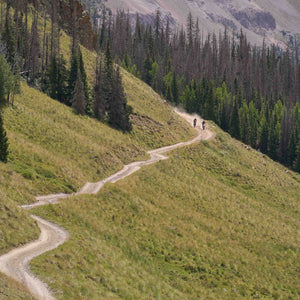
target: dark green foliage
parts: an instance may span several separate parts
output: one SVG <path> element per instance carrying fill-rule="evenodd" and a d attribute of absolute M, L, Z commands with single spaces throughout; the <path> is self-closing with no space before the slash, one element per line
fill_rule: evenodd
<path fill-rule="evenodd" d="M 263 153 L 267 153 L 268 149 L 269 139 L 269 128 L 266 117 L 263 115 L 261 118 L 260 122 L 259 133 L 259 148 Z"/>
<path fill-rule="evenodd" d="M 89 86 L 87 81 L 87 77 L 84 65 L 82 53 L 81 54 L 80 47 L 78 51 L 79 55 L 79 67 L 81 76 L 84 89 L 84 93 L 86 101 L 86 113 L 89 115 L 91 115 L 92 107 L 91 109 L 90 92 Z"/>
<path fill-rule="evenodd" d="M 194 88 L 190 86 L 186 86 L 186 88 L 183 93 L 181 97 L 181 101 L 184 105 L 187 111 L 187 112 L 191 113 L 197 111 L 197 101 Z"/>
<path fill-rule="evenodd" d="M 113 93 L 112 97 L 108 103 L 108 111 L 109 121 L 112 126 L 123 131 L 131 131 L 132 127 L 131 123 L 129 119 L 129 116 L 132 111 L 131 107 L 127 106 L 127 102 L 122 84 L 119 67 L 114 73 L 113 89 Z"/>
<path fill-rule="evenodd" d="M 6 132 L 4 128 L 3 121 L 3 116 L 1 110 L 0 112 L 0 161 L 5 163 L 7 162 L 8 154 L 8 139 L 6 135 Z"/>
<path fill-rule="evenodd" d="M 16 94 L 20 92 L 20 79 L 19 75 L 14 75 L 9 64 L 7 62 L 4 56 L 0 55 L 0 109 L 4 106 L 8 104 L 10 100 L 10 96 L 12 93 L 12 95 Z M 13 96 L 12 99 L 11 103 L 13 104 Z"/>
<path fill-rule="evenodd" d="M 300 142 L 298 142 L 296 150 L 296 157 L 293 163 L 293 168 L 295 171 L 300 172 Z"/>
<path fill-rule="evenodd" d="M 123 131 L 131 131 L 132 127 L 129 117 L 131 111 L 131 107 L 127 106 L 127 102 L 122 84 L 120 72 L 119 67 L 115 68 L 112 59 L 110 49 L 110 45 L 108 44 L 105 52 L 104 63 L 100 62 L 97 69 L 96 84 L 94 88 L 94 116 L 101 121 L 107 120 L 112 126 Z"/>
<path fill-rule="evenodd" d="M 105 52 L 103 63 L 98 65 L 96 85 L 91 96 L 83 61 L 82 54 L 74 36 L 71 61 L 71 68 L 67 71 L 65 63 L 59 54 L 59 27 L 55 20 L 49 37 L 46 27 L 41 28 L 37 13 L 33 11 L 32 25 L 29 29 L 27 1 L 24 7 L 17 5 L 18 1 L 8 1 L 14 8 L 14 18 L 9 12 L 2 18 L 1 48 L 12 68 L 7 69 L 2 62 L 0 66 L 0 106 L 13 101 L 13 96 L 19 89 L 19 79 L 15 75 L 21 73 L 31 84 L 43 89 L 53 98 L 73 107 L 78 113 L 83 113 L 81 109 L 75 107 L 74 95 L 81 91 L 82 82 L 85 101 L 85 114 L 93 115 L 99 120 L 109 122 L 113 127 L 128 131 L 128 111 L 119 76 L 113 65 L 113 57 L 119 59 L 126 70 L 139 77 L 174 104 L 182 103 L 188 111 L 198 113 L 207 119 L 211 119 L 235 137 L 291 167 L 295 164 L 300 131 L 299 118 L 299 108 L 296 104 L 300 98 L 300 66 L 299 55 L 292 50 L 280 51 L 274 46 L 268 47 L 265 43 L 260 47 L 250 47 L 244 32 L 240 33 L 237 40 L 230 38 L 226 30 L 217 39 L 215 35 L 204 37 L 200 35 L 199 23 L 194 22 L 191 13 L 188 17 L 187 32 L 182 28 L 171 34 L 169 21 L 165 27 L 157 10 L 153 31 L 151 25 L 143 24 L 137 14 L 135 29 L 131 30 L 129 14 L 119 10 L 114 18 L 106 9 L 102 10 L 101 23 L 98 29 L 100 49 Z M 279 98 L 283 99 L 281 105 L 277 103 Z M 39 32 L 45 32 L 41 40 Z M 80 72 L 81 80 L 76 80 Z M 82 101 L 80 108 L 84 106 Z"/>
<path fill-rule="evenodd" d="M 72 99 L 77 77 L 79 67 L 79 63 L 78 58 L 77 51 L 73 51 L 71 59 L 71 66 L 69 74 L 68 85 L 68 100 L 66 104 L 70 106 L 71 106 Z"/>
<path fill-rule="evenodd" d="M 2 41 L 6 48 L 6 58 L 9 64 L 13 65 L 15 62 L 16 50 L 16 41 L 15 28 L 12 20 L 11 19 L 10 13 L 8 13 L 7 12 L 4 26 L 4 30 L 2 33 Z"/>
<path fill-rule="evenodd" d="M 104 75 L 102 63 L 99 63 L 99 67 L 97 68 L 96 77 L 96 83 L 94 89 L 94 114 L 96 118 L 100 121 L 104 121 L 105 117 L 106 105 L 105 94 L 103 88 L 103 81 Z"/>
<path fill-rule="evenodd" d="M 59 101 L 63 103 L 67 104 L 68 98 L 68 94 L 67 83 L 68 73 L 66 67 L 66 63 L 62 57 L 58 59 L 54 56 L 53 56 L 48 67 L 46 75 L 46 82 L 44 88 L 44 89 L 50 97 Z"/>
<path fill-rule="evenodd" d="M 241 138 L 240 137 L 240 126 L 239 111 L 237 100 L 234 100 L 234 104 L 232 110 L 230 121 L 230 127 L 229 131 L 231 135 L 237 139 Z"/>
<path fill-rule="evenodd" d="M 77 113 L 85 116 L 87 103 L 84 89 L 84 85 L 81 74 L 80 69 L 78 69 L 78 72 L 75 84 L 75 87 L 72 102 L 72 107 L 75 111 Z"/>
<path fill-rule="evenodd" d="M 179 93 L 177 79 L 176 75 L 173 71 L 172 75 L 171 88 L 170 86 L 172 97 L 172 101 L 176 104 L 180 103 L 179 102 Z"/>
<path fill-rule="evenodd" d="M 150 74 L 152 67 L 152 63 L 150 59 L 150 56 L 149 53 L 143 63 L 142 80 L 149 85 L 151 85 L 151 74 Z"/>
<path fill-rule="evenodd" d="M 28 79 L 29 83 L 33 85 L 37 85 L 41 77 L 40 75 L 41 69 L 41 57 L 40 44 L 38 28 L 38 16 L 36 11 L 34 14 L 32 25 L 31 28 L 31 32 L 29 48 L 28 72 Z"/>

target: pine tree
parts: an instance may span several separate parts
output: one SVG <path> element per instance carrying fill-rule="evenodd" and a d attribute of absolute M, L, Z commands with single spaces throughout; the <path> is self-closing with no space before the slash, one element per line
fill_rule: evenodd
<path fill-rule="evenodd" d="M 84 90 L 84 85 L 83 83 L 81 73 L 79 68 L 78 70 L 77 77 L 76 79 L 74 93 L 72 103 L 72 107 L 78 114 L 85 115 L 86 109 L 86 104 L 87 106 Z"/>
<path fill-rule="evenodd" d="M 151 75 L 150 73 L 152 68 L 152 64 L 150 59 L 150 55 L 148 53 L 147 56 L 143 63 L 143 69 L 142 76 L 142 80 L 149 85 L 151 85 Z"/>
<path fill-rule="evenodd" d="M 86 113 L 89 114 L 90 114 L 91 107 L 89 106 L 91 105 L 90 100 L 90 95 L 88 81 L 87 82 L 87 77 L 84 65 L 82 53 L 81 52 L 79 47 L 78 49 L 79 63 L 79 67 L 82 80 L 84 88 L 84 92 L 87 104 L 87 109 Z"/>
<path fill-rule="evenodd" d="M 105 108 L 108 112 L 109 102 L 112 98 L 113 92 L 113 86 L 114 76 L 113 71 L 114 73 L 113 66 L 113 62 L 110 50 L 110 45 L 111 44 L 107 43 L 104 60 L 103 76 L 102 93 L 103 91 L 104 102 L 106 107 Z"/>
<path fill-rule="evenodd" d="M 268 149 L 269 139 L 269 127 L 265 116 L 263 114 L 260 121 L 259 134 L 259 148 L 262 153 L 267 153 Z"/>
<path fill-rule="evenodd" d="M 173 71 L 172 77 L 171 86 L 172 99 L 175 104 L 178 104 L 179 102 L 179 96 L 178 85 L 176 75 Z"/>
<path fill-rule="evenodd" d="M 293 169 L 298 172 L 300 173 L 300 142 L 298 142 L 297 147 L 296 153 L 296 157 L 293 164 Z"/>
<path fill-rule="evenodd" d="M 4 128 L 3 121 L 3 116 L 1 110 L 0 113 L 0 161 L 1 161 L 5 163 L 7 162 L 8 154 L 8 139 L 6 135 L 6 132 Z"/>
<path fill-rule="evenodd" d="M 55 56 L 54 55 L 51 59 L 50 64 L 49 64 L 46 76 L 46 80 L 45 89 L 50 97 L 53 99 L 57 99 L 57 94 L 58 76 L 58 71 L 57 60 Z"/>
<path fill-rule="evenodd" d="M 231 115 L 230 124 L 230 133 L 234 138 L 239 139 L 240 137 L 240 124 L 239 119 L 238 104 L 236 100 L 234 100 L 234 104 Z"/>
<path fill-rule="evenodd" d="M 73 95 L 77 78 L 77 77 L 79 66 L 77 52 L 76 50 L 72 52 L 71 63 L 71 67 L 69 75 L 68 84 L 68 99 L 66 104 L 70 106 L 71 106 L 72 102 Z"/>
<path fill-rule="evenodd" d="M 38 74 L 40 70 L 40 47 L 38 29 L 38 18 L 37 11 L 34 15 L 31 30 L 30 48 L 29 51 L 29 80 L 32 84 L 36 84 L 36 80 L 39 78 Z"/>
<path fill-rule="evenodd" d="M 119 67 L 118 66 L 115 72 L 114 71 L 113 92 L 112 97 L 109 102 L 108 107 L 108 111 L 109 121 L 112 126 L 123 131 L 131 131 L 132 127 L 131 123 L 129 119 L 129 116 L 131 112 L 131 108 L 127 106 L 127 102 L 122 84 Z"/>
<path fill-rule="evenodd" d="M 67 104 L 67 92 L 68 94 L 67 85 L 67 71 L 63 57 L 61 57 L 59 61 L 55 56 L 53 57 L 52 57 L 49 65 L 47 69 L 45 82 L 44 89 L 48 94 L 51 98 L 55 99 L 63 103 Z"/>
<path fill-rule="evenodd" d="M 103 88 L 103 78 L 104 76 L 102 63 L 100 62 L 96 72 L 96 83 L 94 89 L 94 114 L 96 118 L 100 121 L 104 121 L 105 117 L 106 107 L 106 102 L 104 93 Z"/>
<path fill-rule="evenodd" d="M 4 26 L 4 30 L 2 34 L 2 40 L 6 48 L 6 58 L 9 64 L 12 65 L 14 64 L 15 60 L 16 41 L 15 32 L 15 28 L 13 27 L 13 23 L 11 19 L 11 17 L 9 11 L 6 15 L 6 18 Z"/>

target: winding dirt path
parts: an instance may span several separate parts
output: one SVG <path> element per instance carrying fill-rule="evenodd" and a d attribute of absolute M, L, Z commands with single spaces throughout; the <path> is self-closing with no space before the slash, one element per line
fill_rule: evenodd
<path fill-rule="evenodd" d="M 69 236 L 68 232 L 64 229 L 55 224 L 35 216 L 31 216 L 36 220 L 41 232 L 39 239 L 24 246 L 13 250 L 4 255 L 0 256 L 0 271 L 16 280 L 26 286 L 33 296 L 41 300 L 51 300 L 55 299 L 46 284 L 42 282 L 31 273 L 29 265 L 32 259 L 46 252 L 56 248 L 67 240 Z M 125 165 L 123 169 L 107 178 L 95 183 L 87 183 L 81 188 L 79 192 L 72 194 L 54 194 L 36 197 L 36 202 L 32 204 L 20 206 L 21 208 L 29 210 L 34 207 L 45 205 L 58 203 L 59 199 L 64 199 L 73 195 L 88 194 L 97 194 L 106 182 L 114 183 L 130 175 L 138 170 L 143 166 L 155 163 L 159 161 L 169 158 L 163 154 L 177 148 L 190 145 L 199 141 L 212 139 L 215 134 L 209 130 L 202 131 L 198 125 L 196 128 L 198 133 L 195 138 L 187 142 L 182 142 L 174 145 L 168 146 L 146 152 L 150 155 L 150 160 L 135 162 Z M 191 115 L 177 109 L 174 111 L 191 124 L 196 116 L 200 125 L 201 118 L 196 115 Z"/>

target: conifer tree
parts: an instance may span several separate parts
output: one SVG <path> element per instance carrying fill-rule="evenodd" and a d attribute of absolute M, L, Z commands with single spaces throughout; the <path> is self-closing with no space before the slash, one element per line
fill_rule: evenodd
<path fill-rule="evenodd" d="M 37 11 L 34 15 L 31 30 L 30 46 L 29 53 L 29 79 L 30 83 L 35 84 L 37 83 L 35 81 L 39 78 L 38 74 L 40 70 L 40 44 L 38 30 L 38 18 Z"/>
<path fill-rule="evenodd" d="M 6 135 L 6 132 L 4 128 L 3 121 L 3 116 L 1 110 L 0 113 L 0 161 L 4 162 L 5 163 L 7 162 L 8 152 L 8 139 Z"/>
<path fill-rule="evenodd" d="M 112 97 L 109 102 L 108 107 L 108 111 L 109 121 L 111 125 L 123 131 L 131 131 L 132 127 L 131 123 L 129 119 L 129 116 L 131 112 L 131 107 L 127 106 L 127 102 L 122 84 L 119 67 L 118 66 L 115 72 L 114 71 L 113 92 Z"/>
<path fill-rule="evenodd" d="M 87 80 L 87 77 L 84 65 L 82 53 L 80 50 L 80 48 L 78 48 L 79 63 L 80 75 L 81 73 L 82 81 L 84 86 L 84 90 L 85 96 L 87 100 L 88 103 L 89 101 L 89 88 Z"/>
<path fill-rule="evenodd" d="M 298 172 L 300 173 L 300 142 L 298 142 L 296 152 L 296 157 L 293 164 L 293 169 Z"/>
<path fill-rule="evenodd" d="M 263 114 L 260 121 L 259 134 L 259 148 L 262 153 L 267 153 L 268 149 L 269 139 L 269 128 L 265 115 Z"/>
<path fill-rule="evenodd" d="M 230 134 L 237 139 L 241 138 L 240 137 L 240 125 L 239 118 L 238 105 L 237 100 L 234 100 L 234 104 L 231 115 L 230 122 Z"/>
<path fill-rule="evenodd" d="M 66 104 L 70 106 L 71 106 L 72 102 L 72 99 L 74 91 L 77 78 L 78 71 L 79 67 L 78 58 L 76 48 L 72 53 L 71 61 L 71 65 L 68 82 L 68 99 Z"/>
<path fill-rule="evenodd" d="M 103 67 L 102 62 L 100 62 L 98 67 L 96 71 L 96 83 L 94 89 L 94 114 L 96 118 L 100 121 L 104 121 L 105 117 L 106 107 L 106 102 L 104 93 L 103 88 L 103 76 L 104 78 Z"/>
<path fill-rule="evenodd" d="M 178 85 L 176 75 L 174 71 L 172 75 L 171 87 L 172 99 L 175 104 L 178 104 L 179 102 L 179 96 Z"/>
<path fill-rule="evenodd" d="M 4 26 L 4 30 L 2 34 L 2 40 L 6 48 L 6 58 L 9 64 L 12 65 L 14 64 L 15 60 L 16 41 L 15 32 L 15 28 L 13 27 L 13 23 L 9 11 L 6 15 L 5 23 Z"/>
<path fill-rule="evenodd" d="M 72 107 L 78 114 L 85 115 L 86 109 L 86 104 L 87 106 L 86 99 L 84 89 L 84 85 L 83 83 L 81 73 L 79 68 L 78 70 L 77 77 L 76 79 L 74 92 L 72 102 Z"/>
<path fill-rule="evenodd" d="M 151 73 L 152 64 L 151 62 L 149 53 L 148 53 L 146 58 L 143 63 L 143 69 L 142 76 L 142 80 L 149 85 L 151 85 L 151 76 L 150 71 Z"/>
<path fill-rule="evenodd" d="M 112 98 L 113 90 L 113 79 L 114 81 L 113 74 L 113 62 L 110 49 L 110 45 L 111 44 L 107 43 L 104 60 L 103 76 L 103 80 L 102 89 L 105 102 L 106 109 L 107 111 L 109 106 L 109 102 Z"/>
<path fill-rule="evenodd" d="M 46 78 L 44 89 L 48 94 L 51 98 L 55 99 L 63 103 L 67 104 L 67 71 L 63 57 L 61 57 L 59 61 L 55 56 L 53 56 L 47 69 Z"/>

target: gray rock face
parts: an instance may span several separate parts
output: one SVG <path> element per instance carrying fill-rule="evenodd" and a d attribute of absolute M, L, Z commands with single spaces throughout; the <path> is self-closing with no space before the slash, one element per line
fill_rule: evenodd
<path fill-rule="evenodd" d="M 295 35 L 300 34 L 300 0 L 106 0 L 101 2 L 115 11 L 121 7 L 133 14 L 139 12 L 142 16 L 143 20 L 152 20 L 156 10 L 160 8 L 163 18 L 169 18 L 175 26 L 185 24 L 188 13 L 192 12 L 194 18 L 199 18 L 199 24 L 204 33 L 211 32 L 216 32 L 224 30 L 224 26 L 233 31 L 238 31 L 242 28 L 252 43 L 260 44 L 265 36 L 266 43 L 277 43 L 283 46 L 285 42 L 289 42 Z M 101 0 L 83 0 L 87 3 L 99 4 Z M 284 36 L 282 32 L 286 33 Z"/>
<path fill-rule="evenodd" d="M 276 28 L 276 21 L 275 19 L 270 12 L 261 11 L 249 8 L 244 10 L 239 11 L 235 9 L 230 10 L 231 14 L 235 17 L 235 19 L 239 21 L 241 25 L 248 29 L 258 32 L 260 32 L 256 30 L 262 29 L 271 30 L 275 30 Z"/>

